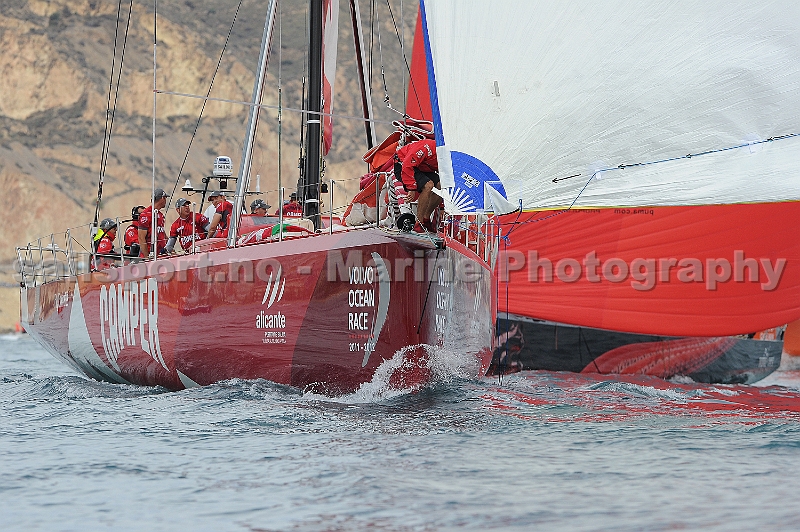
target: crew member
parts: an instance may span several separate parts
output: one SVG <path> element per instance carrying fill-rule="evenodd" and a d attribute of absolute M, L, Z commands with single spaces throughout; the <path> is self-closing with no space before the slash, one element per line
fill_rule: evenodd
<path fill-rule="evenodd" d="M 137 223 L 140 213 L 145 210 L 145 207 L 140 205 L 133 208 L 131 212 L 132 220 L 132 224 L 127 227 L 124 236 L 124 251 L 129 255 L 138 257 L 139 255 L 140 249 L 138 241 L 138 228 Z"/>
<path fill-rule="evenodd" d="M 209 197 L 216 209 L 208 230 L 208 237 L 227 237 L 228 229 L 233 208 L 232 203 L 226 200 L 223 191 L 214 191 Z"/>
<path fill-rule="evenodd" d="M 275 212 L 276 217 L 282 210 L 283 216 L 298 217 L 303 216 L 303 209 L 301 204 L 297 200 L 297 192 L 291 192 L 289 201 L 284 204 L 281 209 Z"/>
<path fill-rule="evenodd" d="M 210 196 L 208 197 L 209 205 L 203 213 L 209 220 L 212 220 L 216 211 L 216 206 L 212 200 Z M 225 199 L 225 191 L 217 191 L 216 194 L 220 194 L 223 199 Z"/>
<path fill-rule="evenodd" d="M 153 204 L 145 208 L 140 214 L 137 222 L 138 234 L 138 240 L 140 247 L 140 257 L 148 257 L 150 254 L 150 250 L 153 243 L 152 233 L 152 222 L 155 209 L 156 228 L 157 236 L 155 240 L 156 248 L 159 255 L 165 253 L 166 239 L 166 233 L 164 229 L 165 221 L 164 215 L 161 211 L 166 205 L 168 196 L 163 189 L 158 188 L 154 190 Z"/>
<path fill-rule="evenodd" d="M 395 153 L 395 161 L 400 164 L 395 164 L 395 179 L 402 182 L 404 188 L 407 192 L 407 202 L 411 202 L 416 198 L 418 203 L 417 218 L 427 230 L 434 230 L 430 217 L 436 207 L 441 202 L 441 198 L 432 192 L 433 188 L 441 189 L 440 184 L 435 140 L 423 139 L 403 146 Z M 421 230 L 422 226 L 414 229 Z"/>
<path fill-rule="evenodd" d="M 176 210 L 179 216 L 173 223 L 170 230 L 169 239 L 166 245 L 166 251 L 172 254 L 177 239 L 185 252 L 191 249 L 193 240 L 200 240 L 206 238 L 208 227 L 209 229 L 209 220 L 203 214 L 197 213 L 192 213 L 190 200 L 183 198 L 179 198 L 176 203 Z"/>
<path fill-rule="evenodd" d="M 114 242 L 117 232 L 117 225 L 115 221 L 110 218 L 106 218 L 101 221 L 99 225 L 99 230 L 95 238 L 96 246 L 96 252 L 98 256 L 96 256 L 95 265 L 97 269 L 106 269 L 114 265 L 113 258 L 104 256 L 117 254 L 114 248 Z M 101 235 L 98 239 L 97 235 Z"/>
<path fill-rule="evenodd" d="M 252 202 L 250 207 L 251 209 L 251 214 L 255 216 L 263 217 L 267 217 L 267 211 L 271 206 L 266 203 L 261 199 L 257 199 Z"/>

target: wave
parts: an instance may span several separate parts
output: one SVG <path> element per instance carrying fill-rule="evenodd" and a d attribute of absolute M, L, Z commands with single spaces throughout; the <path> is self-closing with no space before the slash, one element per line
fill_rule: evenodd
<path fill-rule="evenodd" d="M 473 355 L 467 355 L 442 347 L 419 344 L 400 349 L 390 358 L 383 361 L 376 370 L 371 380 L 363 384 L 353 393 L 332 397 L 317 393 L 311 388 L 305 390 L 303 396 L 307 399 L 352 404 L 361 404 L 380 403 L 417 393 L 425 389 L 443 389 L 454 383 L 473 382 L 477 380 L 479 364 Z"/>
<path fill-rule="evenodd" d="M 39 400 L 76 400 L 98 398 L 121 399 L 163 394 L 169 392 L 165 388 L 157 387 L 147 387 L 101 382 L 78 376 L 52 376 L 44 377 L 25 374 L 20 374 L 3 377 L 2 383 L 13 385 L 9 387 L 4 387 L 3 396 L 18 400 L 34 399 Z"/>
<path fill-rule="evenodd" d="M 494 411 L 508 415 L 534 420 L 559 421 L 622 421 L 656 415 L 661 419 L 674 418 L 697 418 L 712 419 L 716 422 L 751 423 L 800 420 L 800 392 L 782 386 L 712 385 L 700 383 L 675 383 L 652 377 L 637 375 L 593 375 L 562 372 L 528 371 L 506 377 L 502 385 L 490 388 L 483 397 Z"/>

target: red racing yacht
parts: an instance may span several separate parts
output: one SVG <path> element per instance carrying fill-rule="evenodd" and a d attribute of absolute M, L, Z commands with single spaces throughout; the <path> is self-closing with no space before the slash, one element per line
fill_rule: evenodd
<path fill-rule="evenodd" d="M 473 224 L 474 239 L 452 229 L 434 234 L 409 233 L 372 224 L 354 229 L 338 225 L 336 217 L 319 213 L 321 123 L 324 85 L 322 49 L 324 21 L 339 9 L 336 0 L 311 0 L 306 162 L 301 192 L 306 223 L 240 216 L 248 187 L 251 156 L 277 4 L 271 0 L 264 29 L 259 64 L 234 201 L 234 214 L 227 237 L 200 241 L 186 254 L 135 259 L 123 255 L 104 258 L 117 261 L 112 267 L 91 271 L 92 257 L 76 252 L 82 231 L 68 230 L 17 249 L 22 267 L 21 321 L 26 331 L 50 353 L 91 378 L 111 382 L 164 387 L 175 390 L 231 379 L 260 379 L 329 394 L 349 393 L 372 380 L 378 368 L 387 368 L 390 386 L 412 387 L 424 382 L 430 373 L 429 360 L 437 348 L 467 355 L 475 376 L 484 374 L 491 359 L 496 306 L 493 268 L 497 250 L 496 235 L 486 215 L 460 220 L 460 229 Z"/>

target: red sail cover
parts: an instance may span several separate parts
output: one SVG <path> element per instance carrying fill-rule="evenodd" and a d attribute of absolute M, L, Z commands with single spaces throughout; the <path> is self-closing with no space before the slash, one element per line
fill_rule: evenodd
<path fill-rule="evenodd" d="M 718 336 L 748 333 L 791 322 L 800 316 L 800 239 L 796 238 L 800 222 L 800 202 L 699 206 L 526 212 L 502 217 L 504 234 L 509 233 L 507 253 L 502 245 L 497 267 L 500 280 L 499 311 L 559 322 L 636 333 L 684 336 Z M 507 291 L 502 279 L 510 279 Z"/>
<path fill-rule="evenodd" d="M 323 155 L 327 155 L 332 145 L 332 134 L 333 122 L 332 118 L 333 90 L 335 79 L 337 57 L 339 0 L 323 0 L 323 10 L 324 14 L 323 25 L 323 110 L 325 114 L 322 118 L 323 130 Z"/>

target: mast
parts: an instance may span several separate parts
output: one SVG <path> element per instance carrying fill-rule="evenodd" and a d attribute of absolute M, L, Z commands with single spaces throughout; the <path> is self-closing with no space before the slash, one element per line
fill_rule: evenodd
<path fill-rule="evenodd" d="M 228 246 L 234 246 L 238 236 L 239 221 L 243 208 L 244 199 L 249 181 L 253 147 L 256 133 L 261 101 L 269 58 L 270 46 L 276 14 L 277 0 L 270 0 L 262 38 L 259 60 L 259 66 L 253 90 L 252 101 L 249 112 L 247 131 L 245 136 L 239 173 L 236 183 L 236 192 L 230 226 L 228 233 Z"/>
<path fill-rule="evenodd" d="M 323 0 L 309 0 L 309 84 L 307 109 L 308 113 L 306 143 L 306 154 L 303 190 L 300 191 L 305 216 L 313 220 L 316 229 L 319 224 L 319 202 L 318 195 L 320 172 L 321 117 L 322 101 L 322 54 L 323 32 Z"/>
<path fill-rule="evenodd" d="M 369 82 L 366 77 L 364 66 L 365 58 L 362 42 L 362 26 L 358 0 L 350 0 L 351 17 L 353 26 L 354 41 L 358 73 L 362 99 L 362 103 L 363 115 L 365 119 L 365 128 L 368 150 L 377 144 L 376 133 L 373 126 L 372 102 L 371 97 L 371 90 Z"/>

